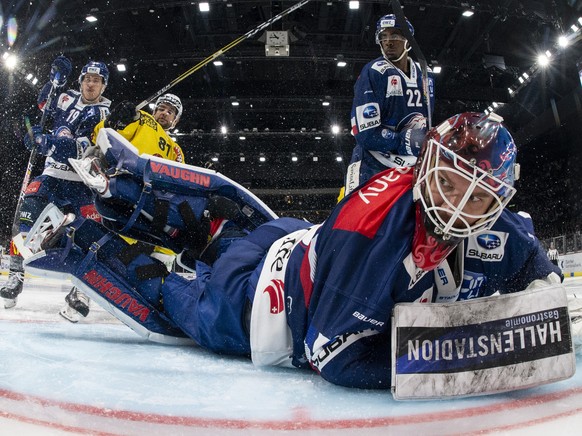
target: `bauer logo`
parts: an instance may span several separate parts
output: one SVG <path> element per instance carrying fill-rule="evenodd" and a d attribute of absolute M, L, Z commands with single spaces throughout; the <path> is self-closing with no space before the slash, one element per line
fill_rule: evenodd
<path fill-rule="evenodd" d="M 380 111 L 378 103 L 372 103 L 356 107 L 356 116 L 358 127 L 358 129 L 360 132 L 380 125 Z"/>
<path fill-rule="evenodd" d="M 489 232 L 469 237 L 468 241 L 467 254 L 468 257 L 478 259 L 485 261 L 497 262 L 502 260 L 504 256 L 504 249 L 507 238 L 507 233 L 503 232 L 495 232 L 489 231 Z"/>

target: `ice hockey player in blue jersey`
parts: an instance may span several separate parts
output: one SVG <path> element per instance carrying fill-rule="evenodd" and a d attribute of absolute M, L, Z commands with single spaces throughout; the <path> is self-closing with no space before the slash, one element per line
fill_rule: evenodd
<path fill-rule="evenodd" d="M 84 184 L 69 164 L 67 157 L 78 158 L 89 143 L 89 139 L 96 124 L 109 114 L 110 100 L 102 96 L 107 84 L 109 73 L 106 65 L 101 62 L 90 61 L 82 69 L 78 78 L 79 90 L 71 89 L 67 90 L 63 89 L 72 70 L 71 62 L 65 56 L 58 56 L 51 65 L 50 79 L 40 91 L 37 104 L 41 110 L 46 112 L 47 119 L 52 121 L 50 134 L 44 134 L 39 126 L 29 126 L 23 140 L 27 148 L 36 147 L 36 152 L 46 157 L 43 173 L 31 181 L 26 190 L 20 213 L 20 231 L 24 238 L 39 215 L 47 204 L 52 203 L 79 216 L 99 219 L 93 203 L 93 193 Z M 24 275 L 21 258 L 11 246 L 10 277 L 5 286 L 0 289 L 0 295 L 4 300 L 4 308 L 10 308 L 16 305 L 18 296 L 22 291 Z M 56 88 L 56 93 L 47 106 L 48 97 L 54 84 Z M 67 297 L 67 301 L 77 302 L 77 295 L 74 291 Z M 73 150 L 72 154 L 55 153 L 61 149 Z"/>
<path fill-rule="evenodd" d="M 504 295 L 524 290 L 534 281 L 561 282 L 559 269 L 550 262 L 536 237 L 530 233 L 531 225 L 505 208 L 515 193 L 514 182 L 518 176 L 517 148 L 498 114 L 465 113 L 447 119 L 428 133 L 416 166 L 390 168 L 381 172 L 341 201 L 323 224 L 315 225 L 292 218 L 272 219 L 231 244 L 211 266 L 196 260 L 190 265 L 196 275 L 192 281 L 167 271 L 160 262 L 136 250 L 96 222 L 64 215 L 31 236 L 32 249 L 39 252 L 25 262 L 36 275 L 45 273 L 71 275 L 76 285 L 134 330 L 153 340 L 172 343 L 172 338 L 191 338 L 199 345 L 217 353 L 250 356 L 256 365 L 277 365 L 313 369 L 330 382 L 348 387 L 390 389 L 391 383 L 391 314 L 397 302 L 449 303 L 489 296 L 498 291 Z M 180 203 L 190 194 L 191 220 L 200 221 L 206 216 L 208 189 L 213 182 L 196 168 L 174 163 L 162 171 L 156 159 L 122 161 L 126 155 L 110 139 L 104 146 L 104 172 L 111 163 L 112 153 L 121 156 L 109 174 L 114 199 L 117 173 L 135 172 L 135 182 L 142 182 L 144 189 L 136 190 L 135 203 L 143 204 L 161 185 L 171 210 L 173 193 L 180 193 Z M 177 233 L 197 228 L 175 220 L 156 224 L 159 233 L 169 226 Z"/>
<path fill-rule="evenodd" d="M 379 172 L 387 168 L 413 166 L 416 161 L 427 128 L 428 106 L 427 98 L 423 93 L 422 71 L 419 65 L 407 56 L 411 46 L 405 37 L 395 15 L 389 14 L 380 18 L 376 25 L 375 39 L 383 55 L 364 66 L 354 86 L 354 96 L 351 114 L 352 133 L 356 140 L 356 144 L 346 176 L 345 193 L 347 194 Z M 432 73 L 428 73 L 431 116 L 434 105 L 434 83 Z M 407 19 L 408 30 L 414 35 L 414 28 Z"/>

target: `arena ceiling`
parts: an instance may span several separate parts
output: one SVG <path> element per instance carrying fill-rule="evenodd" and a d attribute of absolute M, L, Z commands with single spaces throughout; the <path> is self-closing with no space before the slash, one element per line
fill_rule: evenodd
<path fill-rule="evenodd" d="M 221 67 L 210 62 L 182 80 L 171 90 L 181 97 L 185 108 L 176 136 L 191 163 L 202 165 L 216 158 L 215 166 L 225 173 L 255 189 L 332 189 L 340 185 L 354 141 L 349 132 L 353 85 L 362 67 L 380 54 L 374 42 L 375 23 L 380 16 L 392 12 L 392 1 L 359 1 L 359 9 L 350 9 L 348 1 L 312 0 L 251 38 L 240 41 L 220 57 Z M 20 150 L 9 137 L 23 111 L 33 111 L 38 86 L 45 82 L 52 59 L 61 53 L 71 58 L 78 71 L 89 58 L 107 62 L 112 74 L 105 95 L 115 102 L 126 100 L 141 102 L 192 68 L 264 22 L 296 3 L 291 1 L 209 0 L 209 12 L 201 12 L 197 1 L 99 0 L 1 1 L 3 21 L 0 49 L 17 54 L 21 63 L 12 71 L 1 70 L 3 87 L 0 98 L 9 103 L 2 125 L 2 147 Z M 433 125 L 455 113 L 470 110 L 483 111 L 494 104 L 524 146 L 546 138 L 569 122 L 575 130 L 582 119 L 579 75 L 576 63 L 582 60 L 579 31 L 566 49 L 557 47 L 558 36 L 573 34 L 572 25 L 582 27 L 582 0 L 441 0 L 437 1 L 401 0 L 405 14 L 415 27 L 415 36 L 430 66 L 443 68 L 436 78 L 436 105 Z M 289 31 L 289 56 L 266 56 L 265 30 Z M 552 54 L 550 67 L 543 69 L 537 65 L 537 56 L 547 51 Z M 14 16 L 18 26 L 12 44 L 6 23 Z M 3 183 L 20 184 L 19 172 L 14 179 L 4 176 Z M 123 62 L 128 70 L 119 73 L 115 65 Z M 36 86 L 26 79 L 29 75 L 40 78 Z M 333 124 L 340 126 L 337 135 L 330 132 Z M 474 13 L 470 18 L 462 14 L 468 8 Z M 266 158 L 266 163 L 258 163 L 259 154 Z M 345 61 L 345 67 L 337 67 L 338 61 Z M 556 148 L 561 156 L 569 151 Z M 91 14 L 97 21 L 85 20 Z M 16 166 L 25 164 L 21 157 Z"/>

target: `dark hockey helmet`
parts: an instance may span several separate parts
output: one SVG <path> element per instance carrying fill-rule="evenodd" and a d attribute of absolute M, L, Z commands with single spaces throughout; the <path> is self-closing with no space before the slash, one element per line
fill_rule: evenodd
<path fill-rule="evenodd" d="M 79 77 L 79 83 L 80 85 L 84 77 L 87 73 L 94 74 L 101 76 L 105 85 L 108 85 L 109 71 L 105 63 L 96 61 L 89 61 L 82 69 L 81 73 Z"/>
<path fill-rule="evenodd" d="M 380 41 L 379 37 L 381 32 L 386 29 L 390 28 L 394 28 L 401 29 L 401 27 L 397 20 L 396 16 L 393 14 L 389 14 L 381 17 L 378 21 L 376 27 L 375 38 L 375 42 L 380 45 Z M 414 35 L 414 28 L 410 22 L 406 18 L 406 22 L 411 34 Z"/>
<path fill-rule="evenodd" d="M 519 178 L 519 166 L 516 162 L 517 149 L 510 132 L 502 125 L 503 118 L 496 114 L 470 113 L 463 113 L 450 118 L 429 131 L 426 138 L 415 169 L 414 199 L 420 202 L 422 219 L 428 233 L 438 239 L 462 238 L 491 228 L 515 193 L 514 182 Z M 462 178 L 467 186 L 460 199 L 447 196 L 449 180 Z M 494 198 L 486 212 L 471 213 L 471 203 L 483 198 L 489 201 L 488 195 Z"/>

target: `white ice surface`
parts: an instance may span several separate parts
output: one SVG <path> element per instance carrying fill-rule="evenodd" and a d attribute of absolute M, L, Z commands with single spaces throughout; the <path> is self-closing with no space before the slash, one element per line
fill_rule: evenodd
<path fill-rule="evenodd" d="M 299 434 L 303 435 L 476 434 L 546 435 L 552 430 L 567 435 L 582 434 L 582 352 L 577 354 L 577 374 L 569 380 L 528 390 L 484 397 L 442 401 L 395 402 L 389 392 L 355 390 L 333 386 L 312 373 L 293 369 L 257 369 L 246 359 L 216 356 L 196 347 L 166 346 L 147 342 L 94 304 L 87 318 L 75 326 L 57 315 L 70 285 L 64 282 L 33 279 L 28 282 L 16 308 L 8 310 L 0 309 L 0 435 L 176 435 L 199 434 L 235 435 Z M 566 283 L 570 292 L 582 293 L 582 279 L 569 279 Z"/>

